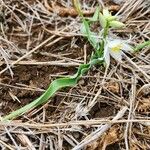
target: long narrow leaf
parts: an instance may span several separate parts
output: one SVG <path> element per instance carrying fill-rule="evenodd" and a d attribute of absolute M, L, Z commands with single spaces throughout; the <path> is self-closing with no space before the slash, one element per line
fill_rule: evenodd
<path fill-rule="evenodd" d="M 90 69 L 93 65 L 97 64 L 103 60 L 99 58 L 98 59 L 93 57 L 91 57 L 91 60 L 88 64 L 84 64 L 80 65 L 76 74 L 72 76 L 64 78 L 57 79 L 52 82 L 49 87 L 40 97 L 36 99 L 32 102 L 17 110 L 2 118 L 3 121 L 10 120 L 11 120 L 19 116 L 36 107 L 47 102 L 58 90 L 62 88 L 67 87 L 75 86 L 80 77 Z M 81 8 L 78 0 L 74 0 L 74 4 L 78 12 L 82 18 L 83 22 L 83 27 L 84 32 L 88 39 L 88 40 L 95 50 L 96 49 L 98 48 L 98 44 L 96 40 L 93 36 L 93 34 L 90 30 L 89 24 L 83 16 L 82 11 L 81 13 Z M 97 7 L 97 10 L 93 18 L 95 21 L 98 17 L 98 14 L 99 10 Z M 94 56 L 93 54 L 92 56 Z"/>
<path fill-rule="evenodd" d="M 36 99 L 32 102 L 17 110 L 2 118 L 3 121 L 10 120 L 11 120 L 19 116 L 36 107 L 42 104 L 47 102 L 51 96 L 52 97 L 59 89 L 66 87 L 76 86 L 74 85 L 76 85 L 79 78 L 91 68 L 91 66 L 95 65 L 96 64 L 102 60 L 98 59 L 95 59 L 90 62 L 91 63 L 86 64 L 82 64 L 80 65 L 76 74 L 72 76 L 64 78 L 57 79 L 52 82 L 49 87 L 40 97 Z"/>
<path fill-rule="evenodd" d="M 148 41 L 146 41 L 136 46 L 134 49 L 135 52 L 140 50 L 144 48 L 145 47 L 150 46 L 150 40 Z"/>
<path fill-rule="evenodd" d="M 94 14 L 92 18 L 88 18 L 88 19 L 90 22 L 94 22 L 98 21 L 100 11 L 99 7 L 97 7 Z"/>

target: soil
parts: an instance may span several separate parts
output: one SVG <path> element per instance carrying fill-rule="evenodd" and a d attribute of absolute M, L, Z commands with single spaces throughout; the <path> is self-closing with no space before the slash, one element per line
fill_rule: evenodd
<path fill-rule="evenodd" d="M 105 71 L 105 66 L 101 65 L 94 66 L 85 76 L 81 78 L 76 86 L 59 90 L 47 103 L 32 110 L 12 121 L 16 126 L 11 125 L 5 127 L 1 124 L 0 129 L 0 139 L 3 143 L 1 147 L 6 149 L 10 146 L 11 148 L 16 149 L 18 144 L 19 149 L 61 149 L 70 150 L 89 135 L 101 125 L 97 124 L 80 124 L 70 125 L 69 122 L 80 121 L 101 120 L 112 120 L 124 105 L 133 111 L 132 119 L 138 120 L 143 119 L 148 120 L 150 116 L 150 103 L 149 105 L 150 96 L 149 83 L 144 75 L 124 58 L 124 63 L 120 64 L 111 58 L 111 65 L 108 70 L 104 85 L 102 84 Z M 69 13 L 65 16 L 55 12 L 48 10 L 44 4 L 44 0 L 38 1 L 25 0 L 23 4 L 19 1 L 10 1 L 4 0 L 5 4 L 1 9 L 4 14 L 0 15 L 0 20 L 3 30 L 0 31 L 3 39 L 6 39 L 0 41 L 3 48 L 9 57 L 6 57 L 9 63 L 14 62 L 36 47 L 50 37 L 55 35 L 52 41 L 59 38 L 59 36 L 46 31 L 44 28 L 51 31 L 61 30 L 68 25 L 68 29 L 64 31 L 69 34 L 50 46 L 47 45 L 50 41 L 39 48 L 27 57 L 20 61 L 24 64 L 15 64 L 12 68 L 13 78 L 9 69 L 0 75 L 0 98 L 1 96 L 0 111 L 2 117 L 17 109 L 28 104 L 40 96 L 48 87 L 51 82 L 57 78 L 75 74 L 77 70 L 77 65 L 69 66 L 63 66 L 58 64 L 54 65 L 38 65 L 28 64 L 28 62 L 45 62 L 56 61 L 84 63 L 85 61 L 89 61 L 90 56 L 92 53 L 93 49 L 84 37 L 75 35 L 68 37 L 70 33 L 76 34 L 76 29 L 80 28 L 81 22 L 78 16 L 71 16 Z M 105 133 L 92 143 L 89 143 L 85 149 L 98 150 L 105 147 L 106 150 L 118 150 L 125 149 L 126 145 L 123 137 L 126 127 L 126 122 L 113 124 Z M 150 143 L 149 138 L 150 128 L 145 124 L 134 122 L 130 125 L 129 138 L 130 149 L 137 150 L 142 149 L 146 150 Z M 149 67 L 149 52 L 146 48 L 143 54 L 127 54 L 127 56 L 135 62 L 139 66 L 149 75 L 149 72 L 144 67 Z M 95 103 L 88 113 L 84 114 L 87 107 L 101 87 L 103 87 Z M 117 14 L 118 8 L 123 6 L 109 1 L 104 1 L 107 6 L 117 6 L 117 10 L 113 7 L 113 14 Z M 7 61 L 2 56 L 0 59 L 0 72 L 7 67 Z M 128 33 L 112 30 L 112 33 L 125 38 L 129 36 Z M 71 2 L 63 0 L 57 3 L 62 7 L 72 6 Z M 67 123 L 63 126 L 58 126 L 46 127 L 43 125 L 60 124 Z M 88 10 L 93 3 L 94 7 L 98 2 L 89 1 L 87 7 Z M 122 118 L 122 120 L 127 120 L 129 115 L 128 110 Z M 143 37 L 136 38 L 134 42 L 139 42 L 141 38 L 146 39 L 144 35 Z M 140 34 L 135 31 L 131 34 L 136 35 Z M 32 128 L 32 124 L 37 125 Z M 142 60 L 144 55 L 145 61 Z M 132 23 L 130 29 L 133 28 Z M 71 25 L 72 21 L 75 24 Z M 94 27 L 97 28 L 97 23 Z M 134 102 L 131 101 L 132 97 Z M 105 123 L 99 123 L 102 125 Z M 26 125 L 28 122 L 29 126 Z M 99 30 L 99 28 L 94 30 Z"/>

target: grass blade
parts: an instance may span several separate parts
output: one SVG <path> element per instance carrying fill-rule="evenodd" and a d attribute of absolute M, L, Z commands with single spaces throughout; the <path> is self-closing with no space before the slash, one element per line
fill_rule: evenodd
<path fill-rule="evenodd" d="M 36 99 L 32 102 L 17 110 L 2 118 L 2 121 L 10 120 L 14 119 L 19 116 L 36 107 L 42 104 L 47 102 L 51 96 L 52 97 L 59 89 L 66 87 L 71 87 L 76 85 L 79 78 L 87 72 L 91 67 L 92 66 L 96 64 L 102 60 L 98 59 L 95 59 L 90 62 L 91 63 L 86 64 L 82 64 L 80 65 L 76 74 L 72 76 L 64 78 L 57 79 L 52 82 L 49 87 L 40 97 Z"/>
<path fill-rule="evenodd" d="M 142 49 L 147 46 L 150 46 L 150 40 L 148 41 L 146 41 L 138 45 L 134 48 L 135 53 L 136 52 Z"/>

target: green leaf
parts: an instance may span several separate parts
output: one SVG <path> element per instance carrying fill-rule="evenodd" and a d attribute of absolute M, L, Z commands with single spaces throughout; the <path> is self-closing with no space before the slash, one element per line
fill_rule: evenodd
<path fill-rule="evenodd" d="M 144 48 L 145 47 L 150 46 L 150 40 L 148 41 L 146 41 L 136 46 L 134 49 L 135 52 L 140 50 Z"/>
<path fill-rule="evenodd" d="M 90 27 L 88 22 L 85 20 L 84 20 L 81 27 L 81 33 L 85 36 L 86 36 L 88 40 L 93 47 L 95 49 L 99 48 L 99 43 L 97 38 L 95 37 L 97 37 L 96 33 L 90 31 Z"/>
<path fill-rule="evenodd" d="M 92 18 L 88 18 L 89 21 L 94 22 L 98 21 L 99 15 L 100 10 L 99 7 L 97 7 L 94 14 Z"/>
<path fill-rule="evenodd" d="M 81 76 L 85 74 L 92 66 L 100 62 L 102 60 L 98 59 L 93 59 L 92 61 L 87 64 L 82 64 L 80 65 L 76 74 L 72 76 L 64 78 L 57 79 L 52 82 L 49 87 L 40 97 L 36 99 L 32 102 L 17 110 L 2 118 L 2 121 L 10 120 L 14 119 L 19 116 L 22 115 L 28 111 L 42 104 L 46 103 L 49 99 L 50 98 L 60 89 L 65 87 L 69 87 L 74 86 L 78 83 L 77 82 Z"/>
<path fill-rule="evenodd" d="M 84 22 L 81 24 L 81 33 L 85 36 L 89 35 L 90 33 L 90 29 L 88 24 Z"/>

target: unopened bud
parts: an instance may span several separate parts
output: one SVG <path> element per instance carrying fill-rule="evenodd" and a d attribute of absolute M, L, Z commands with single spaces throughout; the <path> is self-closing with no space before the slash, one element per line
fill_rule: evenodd
<path fill-rule="evenodd" d="M 107 24 L 107 21 L 104 16 L 100 13 L 99 16 L 99 20 L 102 27 L 105 28 Z"/>
<path fill-rule="evenodd" d="M 111 27 L 116 28 L 120 28 L 125 26 L 126 25 L 121 22 L 117 21 L 110 21 L 109 24 Z"/>

